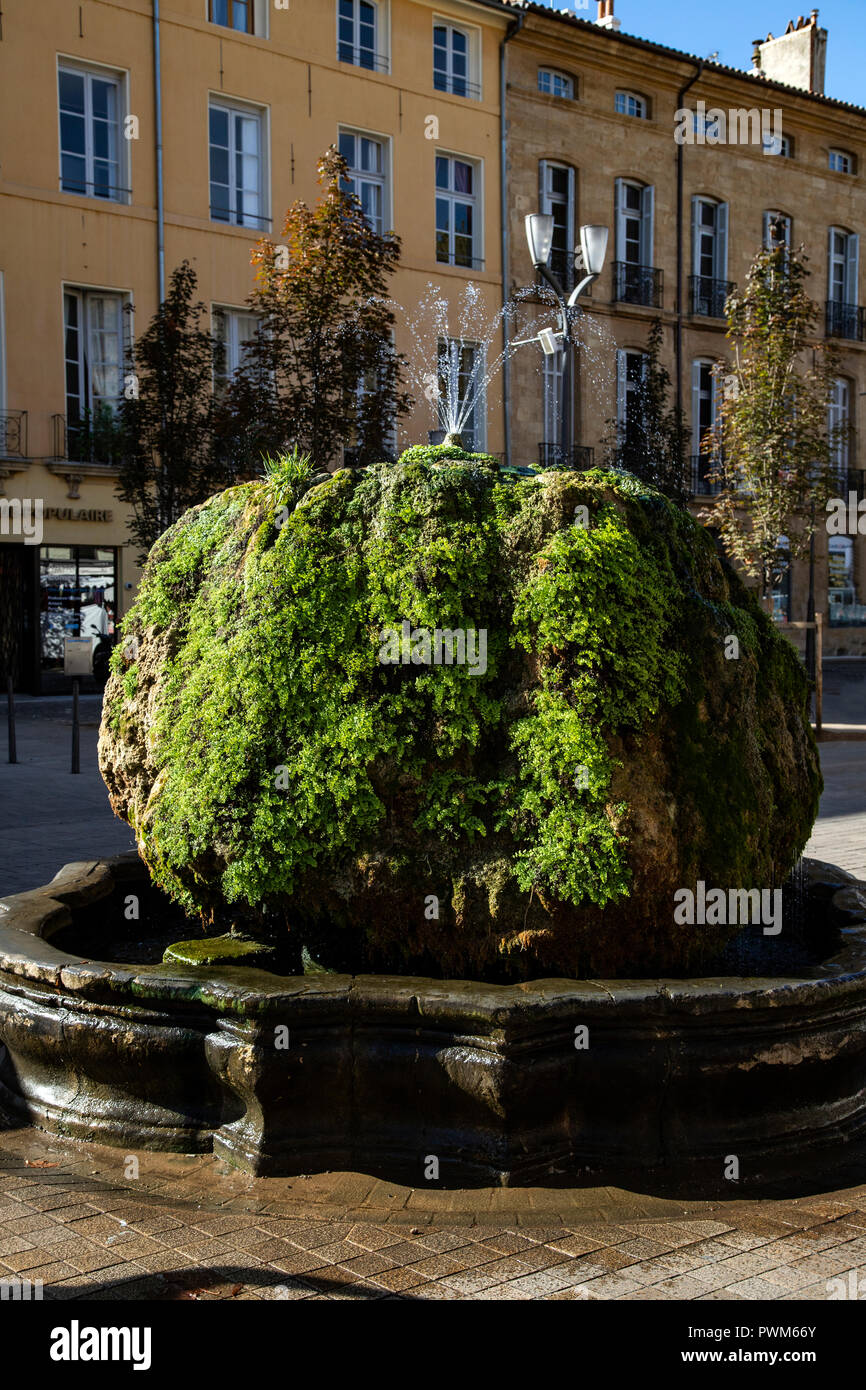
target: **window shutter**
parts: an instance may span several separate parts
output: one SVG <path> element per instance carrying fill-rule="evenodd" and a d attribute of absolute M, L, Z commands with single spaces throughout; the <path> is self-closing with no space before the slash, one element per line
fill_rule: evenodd
<path fill-rule="evenodd" d="M 763 243 L 764 249 L 769 249 L 771 244 L 771 223 L 773 214 L 769 211 L 764 211 L 763 216 Z"/>
<path fill-rule="evenodd" d="M 728 219 L 729 209 L 727 203 L 718 203 L 716 210 L 715 268 L 715 278 L 719 280 L 727 280 L 727 265 Z"/>
<path fill-rule="evenodd" d="M 850 305 L 857 305 L 859 301 L 859 236 L 855 234 L 849 234 L 846 240 L 845 259 L 845 270 L 846 302 Z"/>
<path fill-rule="evenodd" d="M 644 266 L 649 267 L 653 266 L 654 246 L 654 186 L 647 186 L 642 189 L 641 202 L 641 261 Z"/>
<path fill-rule="evenodd" d="M 616 249 L 615 260 L 620 261 L 624 260 L 625 243 L 624 222 L 625 187 L 623 178 L 616 178 L 615 183 L 615 217 L 616 239 Z"/>
<path fill-rule="evenodd" d="M 699 251 L 699 221 L 701 200 L 696 196 L 692 196 L 692 274 L 697 276 L 700 272 Z"/>
<path fill-rule="evenodd" d="M 548 163 L 545 159 L 539 162 L 539 209 L 541 213 L 548 213 L 550 210 L 548 199 L 548 175 L 547 177 Z"/>
<path fill-rule="evenodd" d="M 624 440 L 626 416 L 627 391 L 626 387 L 627 373 L 627 351 L 623 349 L 617 349 L 617 420 L 619 429 L 620 441 Z"/>
<path fill-rule="evenodd" d="M 692 401 L 691 405 L 692 427 L 692 454 L 697 455 L 700 451 L 700 393 L 701 361 L 692 361 Z"/>
<path fill-rule="evenodd" d="M 570 249 L 576 245 L 575 229 L 576 225 L 575 180 L 575 172 L 573 167 L 569 166 L 568 171 L 568 245 Z"/>

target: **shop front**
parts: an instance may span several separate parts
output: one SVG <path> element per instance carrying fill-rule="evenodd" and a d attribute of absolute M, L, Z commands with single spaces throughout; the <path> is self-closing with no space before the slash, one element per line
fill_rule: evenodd
<path fill-rule="evenodd" d="M 11 675 L 15 690 L 35 694 L 68 693 L 75 673 L 84 691 L 101 689 L 121 618 L 131 602 L 138 573 L 126 529 L 126 515 L 113 492 L 114 478 L 104 474 L 86 478 L 58 476 L 56 464 L 34 464 L 7 481 L 5 524 L 0 535 L 0 689 L 4 690 Z M 39 521 L 24 535 L 15 535 L 13 490 Z"/>

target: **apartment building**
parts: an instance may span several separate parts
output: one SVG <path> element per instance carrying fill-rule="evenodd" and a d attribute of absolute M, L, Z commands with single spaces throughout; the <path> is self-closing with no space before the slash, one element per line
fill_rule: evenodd
<path fill-rule="evenodd" d="M 502 306 L 500 159 L 500 45 L 512 16 L 495 0 L 164 0 L 5 0 L 0 41 L 0 502 L 0 648 L 0 679 L 30 690 L 56 689 L 68 638 L 80 636 L 85 610 L 100 633 L 127 609 L 138 575 L 124 508 L 114 494 L 116 467 L 93 422 L 112 410 L 123 389 L 124 337 L 149 323 L 173 267 L 190 260 L 231 372 L 255 326 L 245 301 L 252 286 L 250 246 L 264 232 L 278 239 L 286 209 L 295 199 L 316 200 L 316 160 L 336 143 L 349 161 L 352 184 L 373 224 L 402 237 L 402 258 L 391 285 L 398 304 L 413 312 L 432 283 L 455 305 L 469 281 L 478 286 L 483 319 Z M 469 443 L 503 451 L 502 400 L 479 401 L 466 424 Z M 421 392 L 415 416 L 403 422 L 398 447 L 438 429 L 437 406 Z M 27 503 L 42 500 L 42 531 L 26 525 Z M 412 343 L 398 313 L 396 347 L 408 351 Z M 477 366 L 471 342 L 464 349 L 466 382 Z"/>
<path fill-rule="evenodd" d="M 573 388 L 574 458 L 577 465 L 603 461 L 610 436 L 626 445 L 650 327 L 659 318 L 663 331 L 662 355 L 687 422 L 691 489 L 698 509 L 712 490 L 700 444 L 718 408 L 712 364 L 731 359 L 722 311 L 728 293 L 744 276 L 775 218 L 790 244 L 805 244 L 812 272 L 808 290 L 821 309 L 820 335 L 836 344 L 842 360 L 830 420 L 847 428 L 837 450 L 840 496 L 866 497 L 866 460 L 859 442 L 866 428 L 866 316 L 858 240 L 866 206 L 866 110 L 823 95 L 826 38 L 817 10 L 757 46 L 741 72 L 631 37 L 619 30 L 612 0 L 601 0 L 596 18 L 572 15 L 523 0 L 512 0 L 520 28 L 507 43 L 508 275 L 510 293 L 532 285 L 534 276 L 524 232 L 525 215 L 539 210 L 555 217 L 550 264 L 564 285 L 574 285 L 572 254 L 581 224 L 604 224 L 611 230 L 604 272 L 582 301 L 581 348 Z M 829 536 L 819 531 L 815 575 L 816 608 L 826 616 L 825 651 L 866 654 L 866 535 Z M 521 462 L 559 455 L 562 396 L 561 357 L 527 345 L 516 352 L 510 370 L 510 453 Z M 780 621 L 806 618 L 809 566 L 795 560 L 774 598 Z M 538 299 L 527 303 L 515 337 L 543 310 Z"/>

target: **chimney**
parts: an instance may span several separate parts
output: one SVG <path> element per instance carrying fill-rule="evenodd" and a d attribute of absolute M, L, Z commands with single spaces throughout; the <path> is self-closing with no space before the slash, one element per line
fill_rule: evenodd
<path fill-rule="evenodd" d="M 621 27 L 621 21 L 614 16 L 614 0 L 598 0 L 598 11 L 596 23 L 600 27 L 615 31 L 618 31 Z"/>
<path fill-rule="evenodd" d="M 790 21 L 784 34 L 776 38 L 770 33 L 764 41 L 754 40 L 752 73 L 810 92 L 823 95 L 825 78 L 827 30 L 818 26 L 818 9 L 812 9 L 809 19 L 801 17 Z"/>

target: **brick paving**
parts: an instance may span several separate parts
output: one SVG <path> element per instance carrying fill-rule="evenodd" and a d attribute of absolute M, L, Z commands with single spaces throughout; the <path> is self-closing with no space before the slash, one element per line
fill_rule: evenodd
<path fill-rule="evenodd" d="M 746 1200 L 680 1201 L 610 1189 L 489 1189 L 478 1192 L 424 1192 L 424 1204 L 415 1208 L 416 1191 L 357 1174 L 328 1174 L 313 1178 L 250 1180 L 209 1156 L 139 1155 L 139 1178 L 126 1178 L 130 1155 L 96 1146 L 60 1144 L 34 1129 L 0 1131 L 0 1279 L 40 1283 L 44 1300 L 430 1300 L 829 1300 L 835 1279 L 866 1281 L 866 1181 L 830 1193 Z M 866 1153 L 851 1170 L 866 1178 Z"/>

